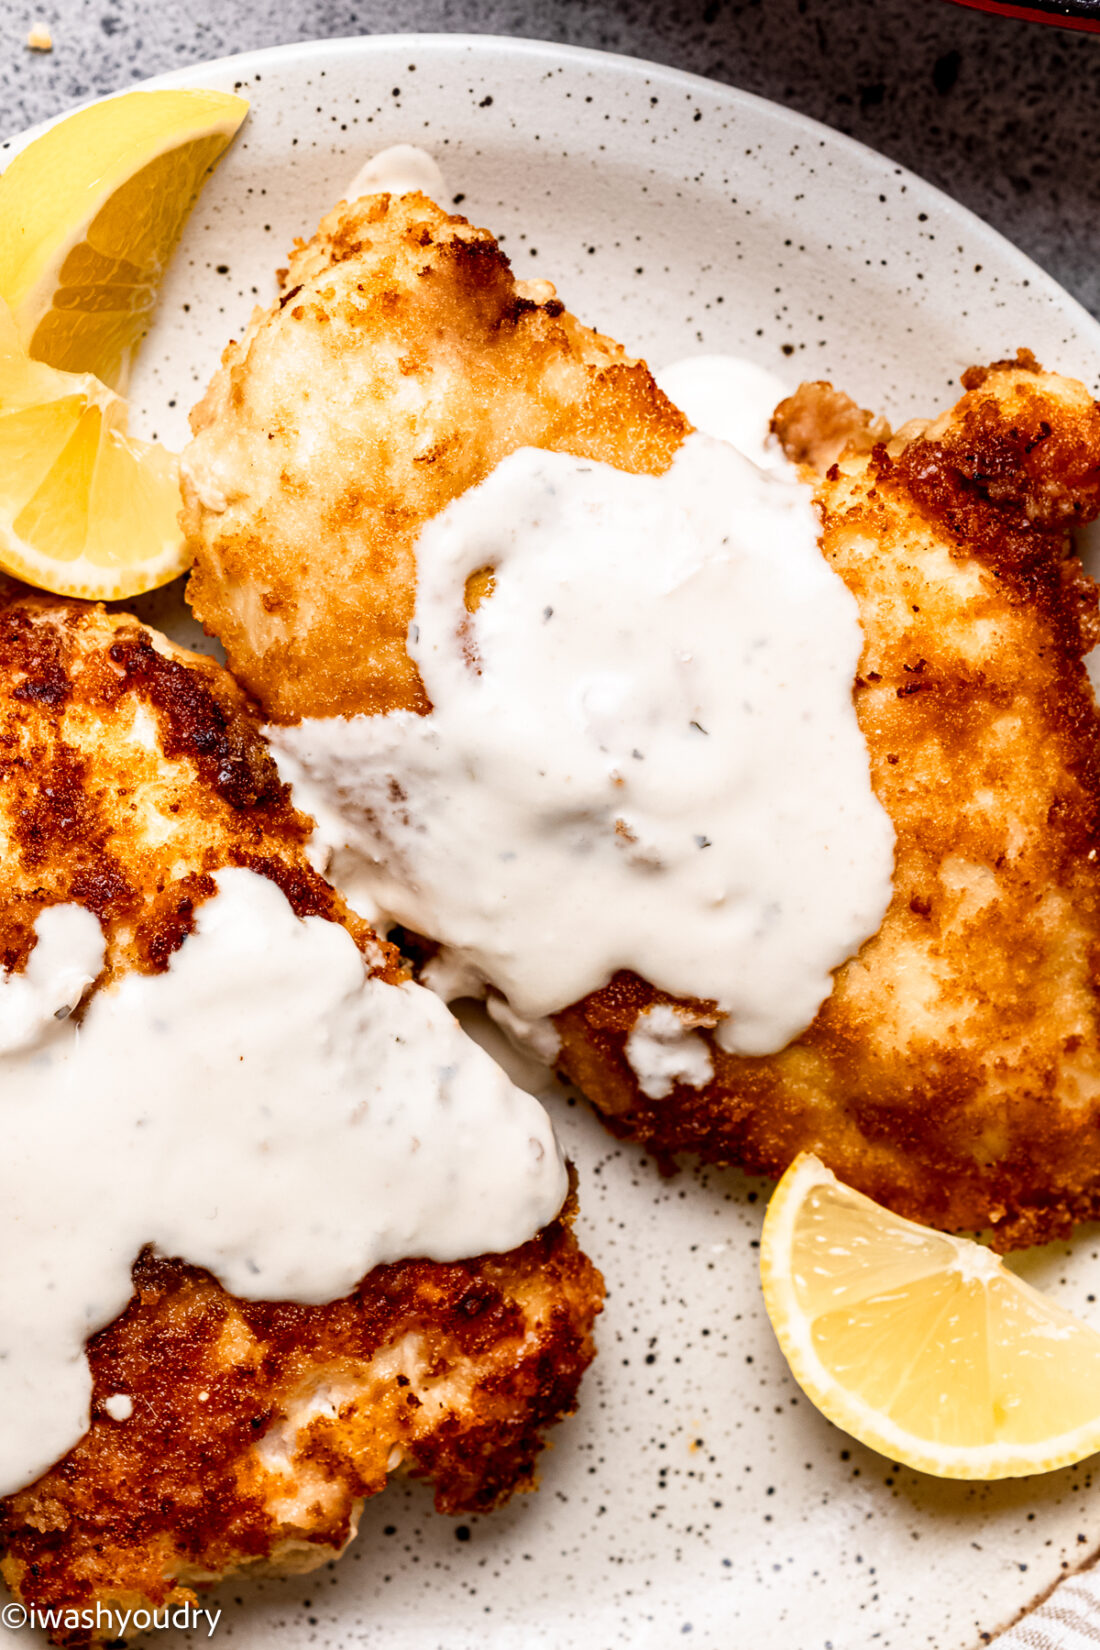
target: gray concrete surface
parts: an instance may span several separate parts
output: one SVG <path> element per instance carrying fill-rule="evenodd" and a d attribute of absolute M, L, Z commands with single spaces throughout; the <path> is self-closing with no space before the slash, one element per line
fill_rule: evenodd
<path fill-rule="evenodd" d="M 804 111 L 902 162 L 972 208 L 1037 260 L 1094 312 L 1100 313 L 1100 150 L 1096 132 L 1100 38 L 982 14 L 939 0 L 405 0 L 401 7 L 375 0 L 29 0 L 0 0 L 0 127 L 4 136 L 91 95 L 121 89 L 137 79 L 184 64 L 264 45 L 342 35 L 420 31 L 459 31 L 539 37 L 637 55 L 717 78 Z M 25 44 L 28 27 L 41 17 L 54 31 L 53 52 L 33 53 Z"/>

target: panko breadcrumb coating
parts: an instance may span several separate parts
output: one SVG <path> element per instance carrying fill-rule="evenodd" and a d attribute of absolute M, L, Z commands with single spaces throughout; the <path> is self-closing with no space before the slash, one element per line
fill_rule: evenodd
<path fill-rule="evenodd" d="M 843 411 L 829 385 L 807 385 L 777 410 L 776 429 L 795 457 L 832 465 L 816 480 L 825 554 L 857 599 L 866 642 L 855 686 L 855 707 L 868 747 L 873 787 L 896 827 L 894 897 L 878 933 L 836 973 L 834 990 L 807 1031 L 776 1055 L 753 1060 L 729 1055 L 709 1039 L 715 1076 L 700 1090 L 678 1084 L 666 1100 L 641 1093 L 624 1047 L 639 1011 L 664 997 L 628 973 L 558 1017 L 562 1067 L 622 1130 L 664 1155 L 684 1151 L 778 1175 L 801 1150 L 815 1151 L 842 1179 L 906 1216 L 951 1229 L 990 1228 L 1002 1249 L 1048 1240 L 1100 1211 L 1100 719 L 1081 657 L 1099 638 L 1096 588 L 1072 553 L 1069 534 L 1100 506 L 1100 409 L 1079 383 L 1040 371 L 1028 356 L 965 375 L 966 393 L 951 411 L 888 442 L 850 402 L 848 455 L 833 463 Z"/>
<path fill-rule="evenodd" d="M 415 195 L 368 197 L 330 212 L 312 241 L 295 249 L 278 304 L 255 314 L 242 342 L 229 344 L 218 373 L 192 415 L 193 438 L 183 461 L 184 527 L 197 560 L 187 594 L 197 616 L 221 640 L 234 673 L 274 719 L 429 707 L 417 672 L 404 647 L 415 598 L 415 542 L 423 523 L 488 474 L 506 454 L 523 445 L 561 451 L 643 473 L 662 473 L 689 427 L 640 363 L 566 313 L 549 282 L 517 283 L 492 236 Z"/>
<path fill-rule="evenodd" d="M 41 1608 L 162 1607 L 193 1599 L 193 1590 L 240 1569 L 307 1570 L 337 1555 L 354 1534 L 360 1506 L 398 1470 L 429 1479 L 443 1512 L 484 1510 L 531 1484 L 544 1429 L 573 1408 L 602 1294 L 601 1280 L 572 1237 L 573 1196 L 557 1220 L 517 1250 L 446 1264 L 414 1259 L 373 1269 L 349 1297 L 318 1306 L 236 1300 L 183 1257 L 135 1256 L 133 1298 L 123 1315 L 92 1338 L 87 1349 L 94 1382 L 91 1428 L 69 1453 L 34 1484 L 0 1501 L 0 1571 L 18 1599 Z M 296 912 L 344 924 L 379 977 L 395 983 L 406 975 L 403 963 L 310 867 L 305 854 L 312 823 L 294 809 L 243 694 L 220 665 L 185 652 L 128 616 L 9 591 L 0 611 L 0 956 L 7 970 L 21 970 L 33 946 L 35 920 L 44 906 L 73 901 L 97 915 L 107 940 L 105 978 L 165 970 L 224 866 L 243 866 L 275 881 Z M 117 1420 L 107 1400 L 128 1395 L 133 1413 Z M 87 1644 L 79 1631 L 56 1642 Z"/>
<path fill-rule="evenodd" d="M 612 1126 L 667 1156 L 682 1151 L 778 1175 L 800 1150 L 813 1150 L 845 1180 L 904 1214 L 949 1228 L 992 1228 L 1001 1247 L 1043 1241 L 1100 1212 L 1100 835 L 1100 724 L 1081 658 L 1097 637 L 1096 591 L 1071 552 L 1070 533 L 1098 511 L 1100 412 L 1080 383 L 1042 372 L 1025 356 L 966 376 L 964 398 L 934 423 L 898 434 L 829 385 L 807 386 L 778 410 L 777 427 L 792 458 L 815 472 L 825 554 L 856 599 L 867 643 L 854 691 L 875 790 L 898 833 L 893 902 L 879 931 L 843 968 L 812 1026 L 776 1055 L 752 1059 L 723 1053 L 708 1034 L 713 1004 L 687 1003 L 685 1021 L 708 1041 L 715 1075 L 700 1088 L 680 1081 L 660 1100 L 643 1094 L 626 1054 L 638 1013 L 665 997 L 629 972 L 558 1015 L 560 1066 L 607 1115 Z M 416 529 L 521 443 L 592 455 L 626 470 L 660 473 L 690 429 L 639 364 L 547 302 L 526 297 L 490 236 L 416 198 L 381 197 L 338 208 L 294 258 L 281 304 L 257 315 L 195 411 L 185 521 L 198 563 L 191 589 L 199 616 L 223 638 L 235 667 L 274 719 L 428 706 L 403 646 L 415 595 Z"/>

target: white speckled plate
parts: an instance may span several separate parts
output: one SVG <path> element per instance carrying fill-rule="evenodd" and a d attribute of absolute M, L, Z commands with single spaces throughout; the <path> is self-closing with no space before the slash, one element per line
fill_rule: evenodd
<path fill-rule="evenodd" d="M 550 276 L 571 308 L 658 364 L 699 349 L 745 353 L 789 378 L 828 377 L 897 419 L 941 407 L 965 364 L 1030 346 L 1044 362 L 1100 384 L 1100 328 L 1046 276 L 971 215 L 892 163 L 792 113 L 724 87 L 643 63 L 548 45 L 455 37 L 393 37 L 290 46 L 184 71 L 168 82 L 243 89 L 254 101 L 246 129 L 203 196 L 171 272 L 135 386 L 136 424 L 175 443 L 225 341 L 273 291 L 273 269 L 375 148 L 410 140 L 434 151 L 464 212 L 499 233 L 520 274 Z M 551 1100 L 581 1177 L 583 1241 L 606 1273 L 610 1295 L 579 1416 L 558 1430 L 538 1495 L 466 1524 L 436 1517 L 423 1489 L 395 1487 L 366 1508 L 358 1541 L 341 1563 L 303 1579 L 223 1587 L 219 1636 L 246 1650 L 385 1645 L 388 1650 L 595 1650 L 767 1644 L 769 1650 L 973 1650 L 1100 1543 L 1100 1504 L 1088 1465 L 1029 1482 L 967 1487 L 900 1471 L 837 1433 L 799 1395 L 774 1344 L 757 1291 L 756 1246 L 765 1190 L 732 1173 L 662 1179 L 637 1149 L 615 1144 L 584 1108 Z M 1097 1243 L 1092 1233 L 1023 1261 L 1027 1274 L 1096 1321 Z M 143 612 L 187 638 L 174 592 L 142 602 Z"/>

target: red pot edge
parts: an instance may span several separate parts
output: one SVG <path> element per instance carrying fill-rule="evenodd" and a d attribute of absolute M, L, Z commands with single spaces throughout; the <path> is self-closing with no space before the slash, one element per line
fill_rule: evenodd
<path fill-rule="evenodd" d="M 1083 32 L 1100 33 L 1100 18 L 1080 18 L 1047 13 L 1027 5 L 1012 4 L 1009 0 L 955 0 L 955 3 L 993 15 L 998 15 Z"/>

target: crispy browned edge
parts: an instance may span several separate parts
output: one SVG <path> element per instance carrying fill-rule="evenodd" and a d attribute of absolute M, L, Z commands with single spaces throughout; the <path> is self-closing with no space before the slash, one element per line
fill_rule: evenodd
<path fill-rule="evenodd" d="M 484 1510 L 534 1481 L 534 1461 L 548 1425 L 574 1408 L 579 1378 L 594 1354 L 591 1329 L 602 1302 L 602 1280 L 572 1236 L 573 1192 L 560 1218 L 517 1251 L 448 1265 L 420 1260 L 376 1268 L 347 1299 L 316 1307 L 236 1301 L 205 1272 L 145 1253 L 134 1267 L 135 1296 L 125 1313 L 88 1343 L 95 1385 L 92 1427 L 75 1449 L 31 1487 L 0 1502 L 0 1569 L 19 1599 L 46 1607 L 116 1601 L 163 1603 L 193 1596 L 176 1575 L 207 1576 L 276 1556 L 287 1543 L 338 1549 L 350 1535 L 357 1501 L 384 1488 L 391 1443 L 402 1440 L 410 1470 L 433 1481 L 441 1511 Z M 313 823 L 295 811 L 244 694 L 218 664 L 176 648 L 131 618 L 89 604 L 44 598 L 5 581 L 0 587 L 0 811 L 10 841 L 0 877 L 0 961 L 7 970 L 25 966 L 37 916 L 46 904 L 77 902 L 98 916 L 109 944 L 104 976 L 166 969 L 222 865 L 242 865 L 275 881 L 299 915 L 321 915 L 349 927 L 379 976 L 396 982 L 406 966 L 308 865 L 303 851 Z M 424 1337 L 432 1378 L 472 1360 L 475 1395 L 431 1428 L 414 1430 L 414 1398 L 396 1380 L 384 1404 L 366 1403 L 345 1437 L 311 1434 L 305 1457 L 331 1481 L 334 1504 L 300 1530 L 282 1527 L 248 1473 L 249 1452 L 273 1422 L 280 1402 L 311 1370 L 348 1372 L 410 1330 Z M 133 745 L 112 737 L 113 719 L 132 698 L 154 718 L 160 748 L 143 764 Z M 179 834 L 164 851 L 149 847 L 135 799 L 147 784 L 180 820 Z M 133 1396 L 134 1417 L 119 1425 L 102 1409 L 103 1399 L 119 1390 Z M 76 1646 L 95 1640 L 79 1631 L 56 1639 Z"/>
<path fill-rule="evenodd" d="M 777 1056 L 751 1060 L 715 1052 L 715 1079 L 701 1091 L 681 1086 L 666 1100 L 650 1100 L 638 1090 L 623 1049 L 640 1010 L 668 998 L 628 971 L 556 1018 L 562 1038 L 561 1069 L 603 1110 L 614 1133 L 639 1139 L 668 1166 L 679 1152 L 778 1176 L 801 1150 L 816 1150 L 842 1178 L 905 1215 L 952 1230 L 993 1229 L 997 1247 L 1018 1247 L 1064 1235 L 1075 1221 L 1100 1217 L 1100 1103 L 1085 1101 L 1079 1108 L 1058 1103 L 1059 1060 L 1072 1057 L 1081 1039 L 1022 1058 L 1009 1102 L 985 1099 L 980 1061 L 946 1039 L 915 1062 L 900 1052 L 892 1068 L 866 1059 L 862 1026 L 844 1007 L 843 981 L 858 958 L 837 972 L 838 985 L 807 1032 Z M 1032 864 L 1043 885 L 1066 891 L 1091 942 L 1086 1011 L 1095 1036 L 1100 1017 L 1100 719 L 1081 659 L 1098 638 L 1096 588 L 1070 550 L 1069 532 L 1096 515 L 1100 492 L 1100 406 L 1068 408 L 1042 379 L 1033 357 L 1022 351 L 1017 358 L 964 374 L 965 394 L 951 416 L 894 448 L 878 440 L 869 456 L 865 493 L 848 500 L 835 467 L 821 485 L 827 557 L 854 519 L 876 531 L 876 510 L 896 507 L 932 525 L 960 561 L 973 556 L 991 571 L 1012 610 L 1027 609 L 1035 631 L 1035 659 L 1016 661 L 1019 673 L 1034 667 L 1037 707 L 1056 749 L 1062 777 L 1050 798 L 1046 850 Z M 872 782 L 888 810 L 905 774 L 904 751 L 934 733 L 945 751 L 944 769 L 963 795 L 974 754 L 968 718 L 973 705 L 995 706 L 1003 682 L 943 666 L 934 637 L 914 617 L 912 632 L 887 649 L 890 690 L 883 702 L 883 675 L 862 664 L 854 701 L 871 755 Z M 900 833 L 892 915 L 899 925 L 936 922 L 938 863 L 953 847 L 952 800 L 931 797 L 919 831 Z M 983 1133 L 1002 1129 L 1005 1149 L 996 1161 L 983 1161 Z M 858 569 L 837 565 L 859 601 L 864 595 Z M 802 460 L 811 455 L 803 407 L 797 408 Z M 859 450 L 870 421 L 860 413 L 850 425 Z M 1012 382 L 1012 416 L 1005 416 L 1000 393 Z M 830 406 L 829 443 L 839 425 Z M 830 514 L 833 487 L 843 502 Z M 704 1019 L 713 1004 L 693 1003 Z"/>
<path fill-rule="evenodd" d="M 394 1444 L 404 1453 L 404 1470 L 430 1481 L 441 1513 L 483 1512 L 536 1483 L 535 1464 L 548 1427 L 575 1409 L 579 1381 L 595 1352 L 590 1329 L 602 1303 L 602 1281 L 572 1236 L 573 1195 L 560 1218 L 516 1251 L 452 1264 L 415 1260 L 374 1269 L 348 1298 L 316 1307 L 234 1300 L 206 1272 L 144 1254 L 134 1269 L 135 1297 L 123 1316 L 88 1343 L 95 1385 L 92 1427 L 78 1445 L 35 1485 L 0 1502 L 0 1569 L 15 1595 L 28 1605 L 80 1607 L 113 1600 L 160 1605 L 194 1599 L 195 1579 L 279 1560 L 289 1543 L 299 1568 L 303 1546 L 330 1558 L 352 1535 L 360 1501 L 383 1490 Z M 314 1371 L 354 1380 L 358 1370 L 369 1370 L 361 1411 L 313 1424 L 302 1459 L 327 1482 L 327 1505 L 314 1505 L 300 1525 L 282 1523 L 250 1468 L 250 1454 L 280 1416 L 280 1401 Z M 420 1405 L 407 1377 L 397 1374 L 381 1394 L 370 1391 L 369 1360 L 378 1350 L 411 1333 L 426 1343 L 425 1364 L 433 1380 L 474 1370 L 473 1392 L 426 1429 L 418 1420 Z M 133 1396 L 133 1416 L 122 1425 L 103 1410 L 103 1399 L 120 1390 Z M 94 1633 L 55 1634 L 55 1641 L 76 1647 L 95 1642 Z M 531 1291 L 541 1303 L 537 1325 L 529 1322 Z"/>

